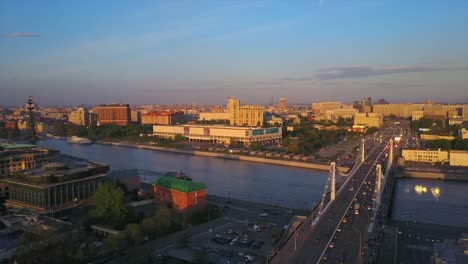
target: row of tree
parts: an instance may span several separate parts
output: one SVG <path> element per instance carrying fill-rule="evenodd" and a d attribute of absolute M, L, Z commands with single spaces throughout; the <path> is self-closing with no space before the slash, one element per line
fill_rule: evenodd
<path fill-rule="evenodd" d="M 139 134 L 148 134 L 152 133 L 152 126 L 146 125 L 139 125 L 131 124 L 124 126 L 111 125 L 105 126 L 94 126 L 86 127 L 78 125 L 70 124 L 59 124 L 56 129 L 56 135 L 66 137 L 74 136 L 85 137 L 93 139 L 111 139 L 109 138 L 117 139 L 141 139 Z"/>

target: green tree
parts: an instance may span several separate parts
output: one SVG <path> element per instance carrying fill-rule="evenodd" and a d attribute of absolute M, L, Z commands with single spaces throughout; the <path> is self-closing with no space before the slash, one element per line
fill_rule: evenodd
<path fill-rule="evenodd" d="M 157 233 L 159 234 L 163 234 L 167 232 L 167 231 L 171 225 L 171 215 L 170 210 L 166 207 L 160 207 L 155 215 L 154 219 L 157 225 Z"/>
<path fill-rule="evenodd" d="M 177 142 L 185 141 L 185 137 L 184 136 L 180 134 L 176 134 L 174 138 L 174 141 Z"/>
<path fill-rule="evenodd" d="M 125 230 L 127 237 L 131 242 L 137 246 L 138 246 L 141 241 L 143 237 L 143 234 L 140 225 L 139 225 L 135 223 L 128 224 Z"/>
<path fill-rule="evenodd" d="M 128 212 L 124 202 L 124 193 L 122 189 L 116 187 L 110 183 L 106 182 L 102 182 L 95 193 L 96 207 L 94 210 L 90 211 L 90 217 L 93 218 L 103 224 L 111 226 L 116 227 L 120 225 L 124 222 Z"/>
<path fill-rule="evenodd" d="M 106 238 L 104 240 L 104 245 L 107 249 L 115 251 L 117 251 L 121 249 L 124 243 L 124 236 L 119 234 L 117 235 L 110 235 Z"/>
<path fill-rule="evenodd" d="M 261 142 L 253 142 L 251 145 L 251 149 L 254 150 L 260 150 L 262 149 L 262 145 Z"/>
<path fill-rule="evenodd" d="M 156 220 L 152 218 L 146 218 L 141 221 L 141 225 L 142 231 L 146 234 L 154 235 L 158 230 L 158 224 Z"/>

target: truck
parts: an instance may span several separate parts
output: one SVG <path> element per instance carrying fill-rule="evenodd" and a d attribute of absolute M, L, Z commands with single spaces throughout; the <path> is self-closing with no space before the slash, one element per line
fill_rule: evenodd
<path fill-rule="evenodd" d="M 360 204 L 356 202 L 354 205 L 354 209 L 355 215 L 359 215 Z"/>

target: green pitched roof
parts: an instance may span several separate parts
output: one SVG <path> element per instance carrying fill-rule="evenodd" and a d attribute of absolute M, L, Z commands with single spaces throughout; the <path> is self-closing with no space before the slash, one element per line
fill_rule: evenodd
<path fill-rule="evenodd" d="M 0 147 L 2 147 L 7 150 L 12 149 L 18 149 L 31 148 L 36 147 L 36 145 L 28 144 L 6 144 L 0 143 Z"/>
<path fill-rule="evenodd" d="M 190 192 L 206 189 L 206 185 L 203 183 L 197 183 L 190 181 L 169 176 L 167 176 L 159 179 L 153 184 L 159 186 L 187 193 Z"/>

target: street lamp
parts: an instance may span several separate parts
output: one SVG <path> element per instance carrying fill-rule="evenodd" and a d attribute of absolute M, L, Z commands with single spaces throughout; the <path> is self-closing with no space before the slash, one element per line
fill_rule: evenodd
<path fill-rule="evenodd" d="M 362 250 L 361 252 L 362 246 L 361 241 L 362 243 L 361 236 L 361 232 L 355 228 L 353 226 L 352 228 L 353 230 L 359 233 L 359 259 L 358 263 L 361 264 L 362 262 L 362 258 L 361 260 L 362 254 Z"/>

